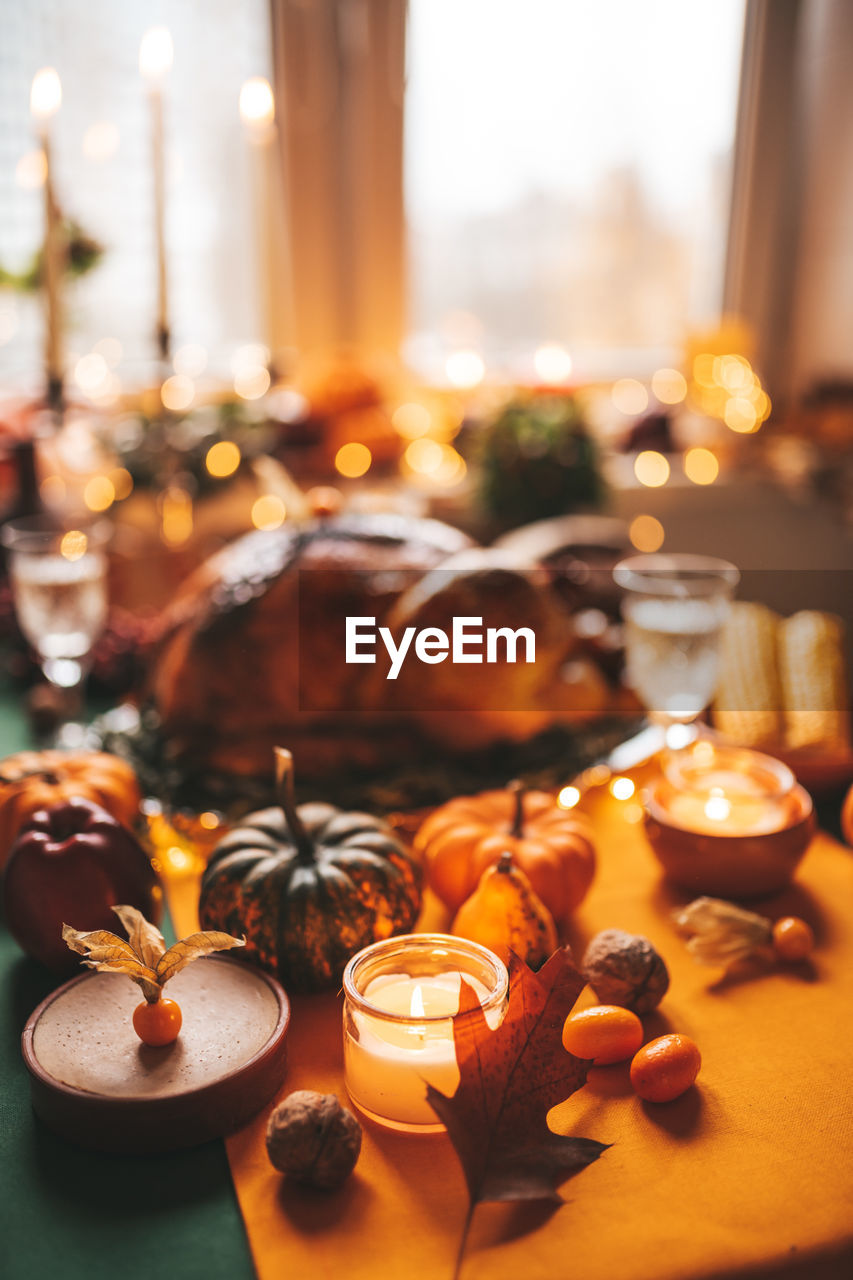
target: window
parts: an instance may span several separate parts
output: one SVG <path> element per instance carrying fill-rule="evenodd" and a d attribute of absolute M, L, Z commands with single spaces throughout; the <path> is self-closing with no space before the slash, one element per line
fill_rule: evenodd
<path fill-rule="evenodd" d="M 453 348 L 478 348 L 491 371 L 518 373 L 540 343 L 559 342 L 569 349 L 580 376 L 650 372 L 669 349 L 681 344 L 688 329 L 716 321 L 721 302 L 744 0 L 524 0 L 410 0 L 406 141 L 406 195 L 410 250 L 410 359 L 428 374 L 438 375 Z"/>
<path fill-rule="evenodd" d="M 0 263 L 9 270 L 22 271 L 39 244 L 42 227 L 42 194 L 32 156 L 38 149 L 28 108 L 33 73 L 47 64 L 56 67 L 62 84 L 62 107 L 52 123 L 57 195 L 64 212 L 105 247 L 99 267 L 68 289 L 68 354 L 82 356 L 104 337 L 121 342 L 123 366 L 136 375 L 154 354 L 155 264 L 148 103 L 138 68 L 139 41 L 147 28 L 166 23 L 174 40 L 174 63 L 164 88 L 167 140 L 167 235 L 173 344 L 200 343 L 210 354 L 210 364 L 226 372 L 231 347 L 258 335 L 259 308 L 253 245 L 254 218 L 251 164 L 238 113 L 239 88 L 249 76 L 269 74 L 269 15 L 266 0 L 171 0 L 142 6 L 113 0 L 12 0 L 4 5 L 0 65 Z M 42 324 L 38 298 L 1 291 L 0 296 L 0 368 L 6 385 L 37 386 Z"/>

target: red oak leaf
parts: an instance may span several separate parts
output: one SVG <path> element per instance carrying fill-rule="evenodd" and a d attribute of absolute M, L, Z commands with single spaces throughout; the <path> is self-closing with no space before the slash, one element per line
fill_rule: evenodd
<path fill-rule="evenodd" d="M 511 952 L 509 1002 L 503 1021 L 494 1031 L 489 1027 L 474 989 L 462 979 L 459 1011 L 454 1020 L 454 1037 L 461 1082 L 452 1098 L 428 1085 L 428 1101 L 445 1126 L 462 1165 L 472 1206 L 485 1201 L 551 1200 L 561 1203 L 558 1185 L 596 1160 L 608 1146 L 590 1139 L 559 1136 L 547 1127 L 548 1111 L 583 1086 L 591 1061 L 569 1055 L 562 1043 L 562 1028 L 586 981 L 573 965 L 569 948 L 561 948 L 536 974 Z"/>

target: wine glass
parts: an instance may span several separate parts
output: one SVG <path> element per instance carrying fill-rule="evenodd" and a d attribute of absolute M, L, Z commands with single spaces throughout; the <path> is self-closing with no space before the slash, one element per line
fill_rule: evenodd
<path fill-rule="evenodd" d="M 720 637 L 740 575 L 736 567 L 726 561 L 706 556 L 659 553 L 629 557 L 615 566 L 612 576 L 623 591 L 622 613 L 625 625 L 626 680 L 643 702 L 653 723 L 661 725 L 663 741 L 673 748 L 686 745 L 696 734 L 694 722 L 711 701 L 718 682 Z"/>
<path fill-rule="evenodd" d="M 89 669 L 92 648 L 106 621 L 108 604 L 106 547 L 112 528 L 106 520 L 65 528 L 49 517 L 33 516 L 7 522 L 0 533 L 8 555 L 8 565 L 16 614 L 21 631 L 39 655 L 45 677 L 55 687 L 67 691 L 69 705 L 73 704 Z"/>

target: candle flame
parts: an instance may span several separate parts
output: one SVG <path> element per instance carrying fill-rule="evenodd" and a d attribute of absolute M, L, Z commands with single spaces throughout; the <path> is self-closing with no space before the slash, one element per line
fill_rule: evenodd
<path fill-rule="evenodd" d="M 730 816 L 731 810 L 731 804 L 722 794 L 716 795 L 712 795 L 705 804 L 704 809 L 705 815 L 709 820 L 716 821 L 725 821 Z M 720 789 L 714 788 L 714 792 Z"/>
<path fill-rule="evenodd" d="M 248 126 L 268 125 L 273 122 L 275 115 L 275 100 L 269 81 L 262 77 L 252 77 L 243 84 L 239 98 L 239 109 L 242 122 Z"/>
<path fill-rule="evenodd" d="M 140 46 L 139 57 L 139 69 L 142 76 L 148 80 L 155 81 L 162 79 L 171 69 L 173 61 L 173 44 L 171 35 L 167 27 L 151 27 L 143 36 Z"/>
<path fill-rule="evenodd" d="M 55 114 L 61 104 L 61 84 L 57 71 L 52 67 L 45 67 L 38 71 L 33 78 L 31 89 L 30 106 L 32 115 L 41 120 L 46 120 Z"/>
<path fill-rule="evenodd" d="M 410 1013 L 412 1017 L 421 1017 L 425 1016 L 425 1008 L 423 998 L 422 989 L 420 985 L 416 984 L 412 991 L 410 1002 Z"/>

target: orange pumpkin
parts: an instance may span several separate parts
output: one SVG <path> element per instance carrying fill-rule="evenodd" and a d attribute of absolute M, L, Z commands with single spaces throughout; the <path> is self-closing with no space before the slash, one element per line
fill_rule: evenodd
<path fill-rule="evenodd" d="M 589 827 L 579 818 L 563 809 L 551 794 L 541 791 L 526 791 L 517 782 L 509 788 L 453 799 L 438 809 L 423 823 L 415 839 L 415 851 L 421 855 L 432 889 L 454 914 L 475 889 L 484 871 L 510 851 L 515 863 L 528 877 L 534 889 L 558 923 L 566 923 L 589 889 L 595 870 L 595 852 Z"/>
<path fill-rule="evenodd" d="M 4 866 L 10 849 L 19 831 L 34 811 L 77 796 L 98 803 L 124 825 L 130 826 L 135 818 L 141 797 L 135 773 L 129 764 L 114 755 L 92 751 L 66 752 L 55 750 L 19 752 L 0 762 L 0 867 Z"/>

